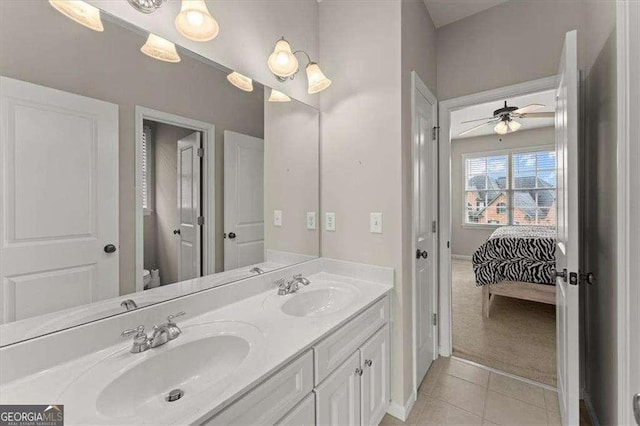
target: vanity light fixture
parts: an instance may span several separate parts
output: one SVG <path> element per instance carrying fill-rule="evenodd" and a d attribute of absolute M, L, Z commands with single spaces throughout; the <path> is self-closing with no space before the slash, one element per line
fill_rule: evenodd
<path fill-rule="evenodd" d="M 102 23 L 99 9 L 81 0 L 49 0 L 50 5 L 65 16 L 86 27 L 98 32 L 103 32 L 104 28 Z"/>
<path fill-rule="evenodd" d="M 182 0 L 181 9 L 180 13 L 176 16 L 175 25 L 178 32 L 185 37 L 194 41 L 203 42 L 211 40 L 217 36 L 219 32 L 219 25 L 209 11 L 204 0 Z"/>
<path fill-rule="evenodd" d="M 253 92 L 253 84 L 252 79 L 241 74 L 233 70 L 227 77 L 228 81 L 235 86 L 240 89 L 247 92 Z"/>
<path fill-rule="evenodd" d="M 274 89 L 271 89 L 271 93 L 268 99 L 269 102 L 290 102 L 291 98 L 285 94 L 281 92 Z"/>
<path fill-rule="evenodd" d="M 283 82 L 288 79 L 293 79 L 299 70 L 299 64 L 295 55 L 301 53 L 306 57 L 307 61 L 306 71 L 308 80 L 308 93 L 313 94 L 318 93 L 331 85 L 331 80 L 326 77 L 317 63 L 312 61 L 309 55 L 303 50 L 292 51 L 291 47 L 288 41 L 283 37 L 277 41 L 273 52 L 269 57 L 267 63 L 269 68 L 279 82 Z"/>
<path fill-rule="evenodd" d="M 176 50 L 175 44 L 154 34 L 150 33 L 146 42 L 140 49 L 143 53 L 155 59 L 172 63 L 178 63 L 181 59 Z"/>

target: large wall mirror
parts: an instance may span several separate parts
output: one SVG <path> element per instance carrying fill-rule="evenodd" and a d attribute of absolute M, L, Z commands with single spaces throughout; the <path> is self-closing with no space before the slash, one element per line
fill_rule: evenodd
<path fill-rule="evenodd" d="M 319 237 L 316 220 L 319 210 L 319 112 L 306 104 L 273 94 L 271 89 L 256 82 L 242 90 L 229 82 L 230 71 L 178 46 L 172 63 L 158 60 L 141 53 L 149 35 L 102 13 L 103 32 L 92 31 L 66 18 L 45 1 L 3 0 L 0 4 L 1 145 L 0 150 L 0 345 L 5 345 L 149 305 L 318 257 Z"/>

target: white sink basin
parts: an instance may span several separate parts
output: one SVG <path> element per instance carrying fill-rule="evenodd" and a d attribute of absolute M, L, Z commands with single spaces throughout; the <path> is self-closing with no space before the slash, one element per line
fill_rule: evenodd
<path fill-rule="evenodd" d="M 311 284 L 301 288 L 296 292 L 285 296 L 275 295 L 271 295 L 265 301 L 263 305 L 265 308 L 270 307 L 279 307 L 280 311 L 287 315 L 295 317 L 321 317 L 339 312 L 351 306 L 361 294 L 357 288 L 347 284 L 329 281 L 313 280 Z"/>
<path fill-rule="evenodd" d="M 223 391 L 240 367 L 251 360 L 255 361 L 258 355 L 256 349 L 261 346 L 264 338 L 258 329 L 248 324 L 237 322 L 218 322 L 186 327 L 178 338 L 162 346 L 137 354 L 129 353 L 130 345 L 107 357 L 84 373 L 62 393 L 61 398 L 95 407 L 95 413 L 107 423 L 140 423 L 135 419 L 144 419 L 145 423 L 172 409 L 188 409 L 190 401 L 197 401 L 199 396 L 206 392 L 207 397 L 212 397 Z M 173 389 L 180 389 L 184 395 L 179 399 L 170 403 L 165 398 Z"/>

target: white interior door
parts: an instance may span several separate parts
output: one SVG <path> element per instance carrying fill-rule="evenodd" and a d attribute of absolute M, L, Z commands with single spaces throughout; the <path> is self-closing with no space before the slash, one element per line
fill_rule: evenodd
<path fill-rule="evenodd" d="M 224 226 L 226 237 L 224 243 L 224 268 L 227 270 L 263 262 L 264 258 L 264 140 L 257 138 L 225 130 L 224 135 Z"/>
<path fill-rule="evenodd" d="M 5 323 L 60 310 L 119 295 L 118 224 L 118 106 L 105 102 L 0 76 L 0 165 L 0 277 L 1 283 L 0 322 Z"/>
<path fill-rule="evenodd" d="M 415 246 L 414 260 L 415 274 L 414 282 L 415 294 L 415 358 L 415 387 L 419 386 L 428 370 L 436 354 L 436 326 L 433 321 L 436 310 L 436 278 L 437 238 L 435 222 L 437 215 L 436 209 L 437 185 L 437 143 L 433 129 L 435 125 L 436 107 L 436 100 L 426 88 L 416 83 L 415 97 L 414 138 L 413 158 L 414 184 L 414 209 L 413 222 Z"/>
<path fill-rule="evenodd" d="M 199 221 L 201 217 L 200 164 L 199 148 L 201 147 L 201 132 L 195 132 L 178 141 L 177 146 L 178 215 L 179 219 L 178 275 L 179 282 L 201 276 L 201 225 Z"/>
<path fill-rule="evenodd" d="M 560 402 L 562 421 L 564 425 L 574 425 L 579 423 L 579 264 L 578 149 L 578 92 L 579 86 L 577 62 L 577 35 L 576 30 L 566 33 L 564 46 L 559 66 L 556 99 L 556 119 L 557 191 L 557 231 L 556 268 L 558 272 L 564 271 L 564 276 L 556 279 L 556 298 L 558 391 Z"/>

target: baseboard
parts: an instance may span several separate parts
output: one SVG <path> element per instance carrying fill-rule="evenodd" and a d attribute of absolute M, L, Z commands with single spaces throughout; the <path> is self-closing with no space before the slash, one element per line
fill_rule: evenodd
<path fill-rule="evenodd" d="M 597 416 L 593 407 L 589 393 L 585 391 L 583 396 L 583 400 L 585 404 L 592 426 L 600 426 Z"/>
<path fill-rule="evenodd" d="M 416 393 L 412 392 L 411 396 L 404 406 L 403 406 L 392 400 L 389 405 L 387 409 L 387 413 L 392 416 L 402 421 L 406 421 L 416 401 Z"/>
<path fill-rule="evenodd" d="M 451 259 L 463 260 L 467 260 L 471 261 L 473 256 L 467 255 L 451 254 Z"/>

